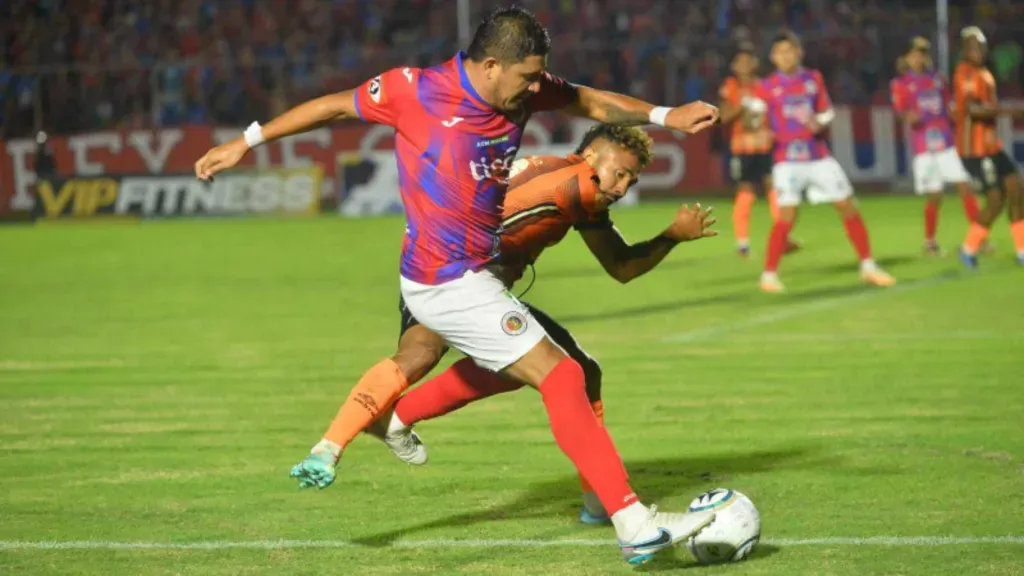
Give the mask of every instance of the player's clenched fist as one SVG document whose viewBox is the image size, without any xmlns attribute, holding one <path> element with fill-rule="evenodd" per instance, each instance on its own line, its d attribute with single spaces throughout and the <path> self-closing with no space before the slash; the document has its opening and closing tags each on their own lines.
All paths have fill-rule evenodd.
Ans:
<svg viewBox="0 0 1024 576">
<path fill-rule="evenodd" d="M 697 101 L 671 109 L 665 119 L 665 126 L 689 134 L 694 134 L 714 125 L 719 121 L 719 109 L 715 106 L 702 101 Z"/>
<path fill-rule="evenodd" d="M 664 234 L 676 242 L 684 242 L 718 235 L 718 231 L 710 228 L 716 223 L 716 218 L 711 216 L 712 206 L 704 210 L 699 203 L 692 207 L 684 204 L 677 213 L 672 223 Z"/>
<path fill-rule="evenodd" d="M 211 149 L 195 163 L 195 174 L 198 179 L 207 181 L 211 180 L 214 174 L 233 167 L 237 164 L 249 149 L 244 140 L 238 139 Z"/>
</svg>

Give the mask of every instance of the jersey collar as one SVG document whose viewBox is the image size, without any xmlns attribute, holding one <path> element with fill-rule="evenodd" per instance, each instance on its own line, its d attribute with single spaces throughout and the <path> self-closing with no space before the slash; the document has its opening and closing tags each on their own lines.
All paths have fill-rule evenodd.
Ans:
<svg viewBox="0 0 1024 576">
<path fill-rule="evenodd" d="M 464 90 L 481 105 L 488 109 L 493 109 L 479 94 L 473 86 L 468 77 L 465 67 L 464 61 L 469 56 L 463 51 L 459 51 L 456 56 L 456 66 L 458 70 L 461 85 Z"/>
</svg>

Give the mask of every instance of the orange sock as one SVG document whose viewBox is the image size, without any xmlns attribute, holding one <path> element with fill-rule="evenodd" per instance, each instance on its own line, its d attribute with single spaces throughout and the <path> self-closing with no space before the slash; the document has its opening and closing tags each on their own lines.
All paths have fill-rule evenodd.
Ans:
<svg viewBox="0 0 1024 576">
<path fill-rule="evenodd" d="M 738 192 L 735 201 L 733 213 L 733 220 L 734 232 L 738 244 L 749 244 L 749 219 L 751 210 L 756 201 L 756 196 L 752 191 L 745 189 Z"/>
<path fill-rule="evenodd" d="M 963 244 L 963 249 L 969 254 L 973 255 L 977 253 L 989 234 L 989 229 L 981 225 L 976 222 L 972 222 L 970 226 L 966 237 Z"/>
<path fill-rule="evenodd" d="M 772 215 L 773 222 L 777 222 L 779 218 L 778 195 L 775 189 L 773 188 L 767 192 L 767 196 L 771 217 Z"/>
<path fill-rule="evenodd" d="M 1018 255 L 1024 254 L 1024 219 L 1011 222 L 1011 231 L 1014 241 L 1016 250 Z"/>
<path fill-rule="evenodd" d="M 591 403 L 591 406 L 594 413 L 602 427 L 604 426 L 603 409 L 603 402 L 599 400 Z M 579 476 L 582 490 L 585 493 L 592 493 L 594 490 L 586 480 L 585 480 L 582 475 Z"/>
<path fill-rule="evenodd" d="M 408 381 L 399 367 L 392 359 L 388 358 L 378 363 L 367 371 L 352 390 L 323 437 L 343 449 L 383 411 L 392 405 L 409 385 Z"/>
</svg>

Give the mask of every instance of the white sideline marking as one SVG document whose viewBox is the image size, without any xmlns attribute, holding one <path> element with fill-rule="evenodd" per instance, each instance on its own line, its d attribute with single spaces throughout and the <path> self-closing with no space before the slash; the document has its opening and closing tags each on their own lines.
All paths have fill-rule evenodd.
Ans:
<svg viewBox="0 0 1024 576">
<path fill-rule="evenodd" d="M 903 293 L 921 289 L 944 283 L 960 276 L 948 273 L 947 275 L 899 284 L 892 288 L 866 289 L 862 292 L 820 300 L 806 304 L 793 306 L 782 310 L 730 323 L 668 335 L 661 339 L 665 342 L 686 342 L 705 339 L 746 328 L 770 324 L 819 311 L 834 308 L 850 302 L 875 298 L 883 295 Z"/>
<path fill-rule="evenodd" d="M 145 542 L 91 541 L 0 541 L 0 550 L 78 550 L 87 549 L 110 550 L 214 550 L 237 549 L 320 549 L 366 547 L 374 547 L 367 544 L 345 540 L 262 540 L 258 541 Z M 1024 536 L 1009 535 L 988 537 L 869 537 L 864 538 L 842 537 L 765 539 L 764 544 L 780 546 L 881 546 L 904 547 L 924 546 L 928 547 L 989 544 L 1024 545 Z M 422 540 L 398 540 L 378 547 L 385 548 L 412 548 L 416 549 L 447 548 L 526 548 L 611 546 L 616 544 L 616 540 L 604 539 L 573 539 L 551 540 L 516 539 L 426 539 Z"/>
</svg>

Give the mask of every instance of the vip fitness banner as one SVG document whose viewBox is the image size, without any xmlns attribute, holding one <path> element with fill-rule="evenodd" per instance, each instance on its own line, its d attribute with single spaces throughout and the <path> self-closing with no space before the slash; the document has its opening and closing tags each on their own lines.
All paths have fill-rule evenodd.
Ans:
<svg viewBox="0 0 1024 576">
<path fill-rule="evenodd" d="M 349 124 L 315 131 L 258 147 L 242 161 L 247 171 L 219 177 L 209 189 L 191 179 L 192 168 L 199 155 L 208 148 L 239 136 L 240 129 L 199 126 L 153 130 L 131 130 L 52 137 L 49 142 L 58 172 L 49 185 L 40 186 L 35 170 L 36 143 L 31 139 L 0 141 L 0 216 L 107 213 L 155 216 L 313 211 L 304 204 L 303 187 L 309 185 L 322 206 L 352 216 L 401 211 L 393 154 L 393 131 L 385 126 Z M 902 129 L 889 107 L 839 107 L 830 134 L 833 152 L 855 183 L 884 184 L 906 176 L 909 169 L 904 150 Z M 727 188 L 726 159 L 712 147 L 719 135 L 706 132 L 689 138 L 661 129 L 651 129 L 657 158 L 643 175 L 636 189 L 644 196 L 677 196 L 722 191 Z M 569 153 L 591 123 L 581 120 L 558 123 L 547 117 L 530 121 L 518 156 Z M 998 124 L 1001 136 L 1018 163 L 1024 160 L 1024 130 L 1005 117 Z M 320 168 L 318 175 L 303 171 Z M 256 180 L 261 173 L 272 180 Z"/>
</svg>

